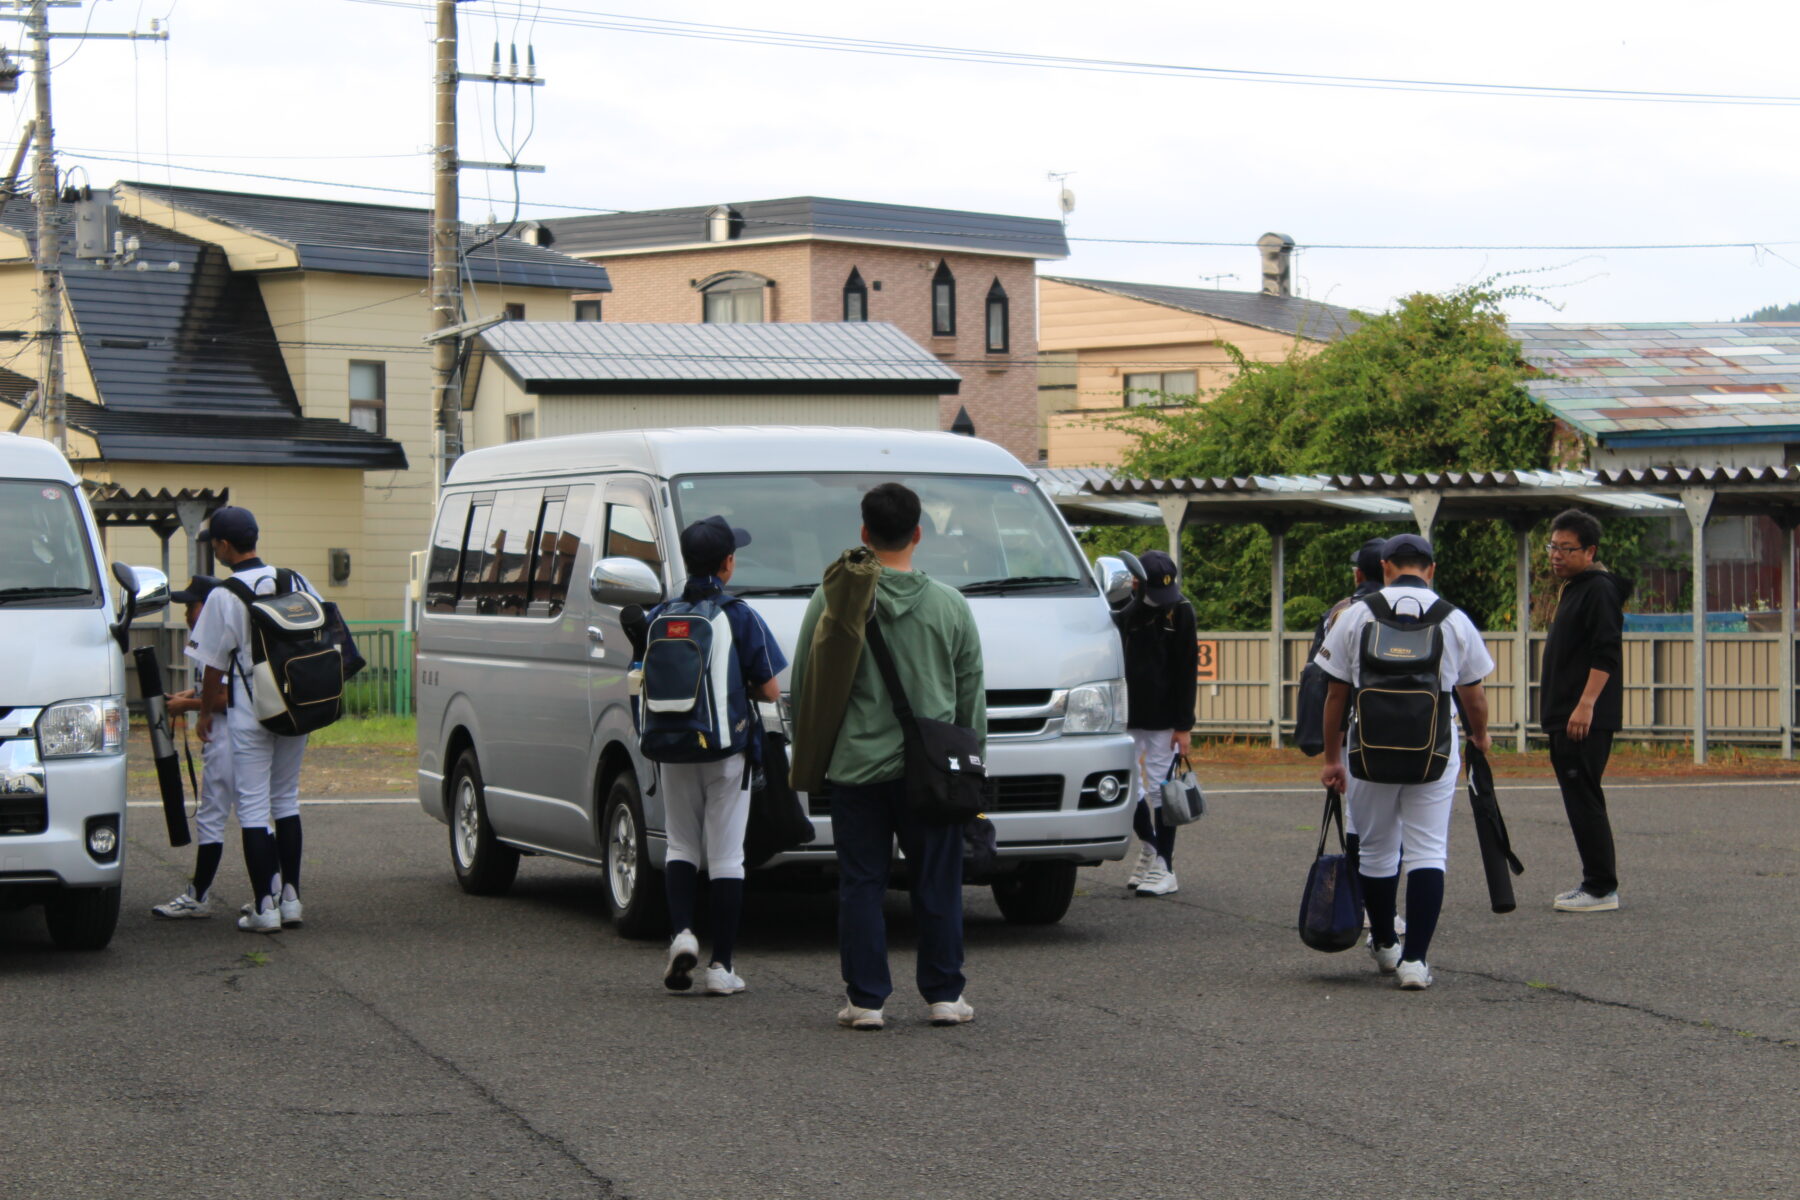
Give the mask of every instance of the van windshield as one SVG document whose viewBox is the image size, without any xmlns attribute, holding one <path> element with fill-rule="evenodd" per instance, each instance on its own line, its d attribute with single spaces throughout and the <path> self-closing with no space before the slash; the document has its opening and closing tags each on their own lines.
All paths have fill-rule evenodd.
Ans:
<svg viewBox="0 0 1800 1200">
<path fill-rule="evenodd" d="M 740 595 L 809 595 L 840 552 L 860 544 L 860 501 L 863 493 L 880 483 L 897 480 L 920 495 L 922 537 L 914 557 L 915 568 L 970 595 L 1089 595 L 1096 589 L 1085 560 L 1059 514 L 1036 486 L 1018 478 L 935 475 L 838 474 L 693 475 L 675 479 L 671 492 L 681 527 L 716 513 L 752 534 L 751 544 L 739 550 L 729 590 Z"/>
<path fill-rule="evenodd" d="M 89 607 L 101 601 L 84 522 L 75 495 L 66 485 L 50 481 L 0 480 L 0 607 Z"/>
</svg>

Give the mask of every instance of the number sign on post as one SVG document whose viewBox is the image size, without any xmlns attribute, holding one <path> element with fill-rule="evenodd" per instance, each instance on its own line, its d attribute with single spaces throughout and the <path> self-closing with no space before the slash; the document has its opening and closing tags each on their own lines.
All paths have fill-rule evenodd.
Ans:
<svg viewBox="0 0 1800 1200">
<path fill-rule="evenodd" d="M 1203 683 L 1217 682 L 1219 678 L 1219 642 L 1212 640 L 1204 640 L 1197 643 L 1197 681 Z"/>
</svg>

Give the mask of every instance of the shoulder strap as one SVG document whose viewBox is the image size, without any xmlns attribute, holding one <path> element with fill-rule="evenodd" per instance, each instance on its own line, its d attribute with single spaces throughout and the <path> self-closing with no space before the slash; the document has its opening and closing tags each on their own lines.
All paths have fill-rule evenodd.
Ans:
<svg viewBox="0 0 1800 1200">
<path fill-rule="evenodd" d="M 222 582 L 221 586 L 231 593 L 243 603 L 247 609 L 255 604 L 257 597 L 250 587 L 237 578 L 233 577 Z"/>
<path fill-rule="evenodd" d="M 296 590 L 294 580 L 295 574 L 291 569 L 283 568 L 277 568 L 274 576 L 277 593 L 286 593 Z"/>
<path fill-rule="evenodd" d="M 1393 608 L 1379 590 L 1370 593 L 1363 601 L 1377 618 L 1383 620 L 1392 620 L 1396 617 Z"/>
<path fill-rule="evenodd" d="M 867 643 L 875 658 L 888 690 L 895 712 L 903 727 L 911 731 L 915 726 L 915 717 L 899 677 L 896 666 L 881 631 L 879 620 L 872 615 L 867 624 Z"/>
<path fill-rule="evenodd" d="M 1421 617 L 1422 624 L 1439 625 L 1456 611 L 1456 607 L 1440 596 L 1434 603 Z"/>
</svg>

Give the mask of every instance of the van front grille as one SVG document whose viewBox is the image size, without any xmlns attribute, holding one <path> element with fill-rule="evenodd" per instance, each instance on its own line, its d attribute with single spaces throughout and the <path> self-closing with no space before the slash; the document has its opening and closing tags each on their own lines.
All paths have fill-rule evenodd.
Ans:
<svg viewBox="0 0 1800 1200">
<path fill-rule="evenodd" d="M 48 826 L 47 800 L 44 796 L 28 797 L 0 797 L 0 837 L 33 835 L 45 832 Z"/>
</svg>

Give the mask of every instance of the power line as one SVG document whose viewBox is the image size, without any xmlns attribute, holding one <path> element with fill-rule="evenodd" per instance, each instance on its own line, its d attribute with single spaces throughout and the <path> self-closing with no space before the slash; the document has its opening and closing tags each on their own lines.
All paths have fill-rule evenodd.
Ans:
<svg viewBox="0 0 1800 1200">
<path fill-rule="evenodd" d="M 545 25 L 786 48 L 1055 70 L 1342 89 L 1525 98 L 1647 103 L 1785 107 L 1800 106 L 1800 96 L 1604 88 L 1362 76 L 1121 60 L 903 42 L 752 27 L 712 24 L 620 13 L 588 13 L 581 10 L 540 6 L 543 12 L 564 15 L 539 17 Z M 427 6 L 413 0 L 349 0 L 364 5 L 419 11 Z"/>
</svg>

